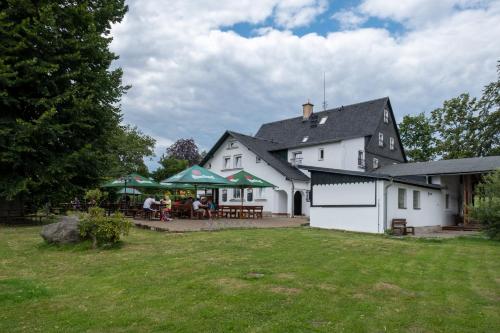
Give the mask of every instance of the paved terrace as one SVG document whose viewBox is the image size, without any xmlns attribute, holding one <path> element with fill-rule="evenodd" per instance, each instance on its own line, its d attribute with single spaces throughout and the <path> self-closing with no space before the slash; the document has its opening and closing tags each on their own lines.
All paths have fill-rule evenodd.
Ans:
<svg viewBox="0 0 500 333">
<path fill-rule="evenodd" d="M 211 231 L 235 228 L 273 228 L 298 227 L 309 223 L 305 217 L 297 217 L 293 218 L 285 217 L 265 217 L 261 219 L 227 219 L 201 220 L 175 219 L 169 222 L 144 220 L 132 220 L 137 227 L 158 231 L 177 232 L 204 231 Z"/>
</svg>

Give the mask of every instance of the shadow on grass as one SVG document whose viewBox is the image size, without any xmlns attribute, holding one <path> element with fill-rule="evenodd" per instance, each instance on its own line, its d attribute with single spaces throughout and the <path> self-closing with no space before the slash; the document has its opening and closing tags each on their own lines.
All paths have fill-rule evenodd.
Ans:
<svg viewBox="0 0 500 333">
<path fill-rule="evenodd" d="M 115 242 L 117 243 L 105 244 L 101 245 L 95 248 L 96 249 L 92 248 L 92 241 L 88 240 L 81 241 L 83 242 L 72 244 L 64 244 L 48 243 L 44 241 L 38 244 L 37 249 L 44 251 L 55 251 L 74 252 L 97 251 L 103 250 L 106 251 L 113 251 L 121 249 L 126 246 L 125 242 L 121 241 Z"/>
</svg>

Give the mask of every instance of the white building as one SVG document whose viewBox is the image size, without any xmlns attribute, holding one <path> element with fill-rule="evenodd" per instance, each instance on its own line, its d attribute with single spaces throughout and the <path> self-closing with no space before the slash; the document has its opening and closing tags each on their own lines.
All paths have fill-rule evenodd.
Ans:
<svg viewBox="0 0 500 333">
<path fill-rule="evenodd" d="M 244 190 L 244 204 L 263 205 L 265 213 L 277 215 L 301 215 L 310 216 L 310 225 L 316 227 L 380 233 L 391 227 L 392 218 L 405 218 L 409 226 L 420 227 L 438 227 L 469 222 L 466 206 L 473 203 L 474 189 L 482 174 L 500 168 L 500 156 L 419 163 L 407 163 L 389 99 L 388 97 L 314 113 L 312 104 L 304 103 L 301 116 L 262 125 L 254 137 L 226 130 L 200 164 L 225 177 L 243 169 L 273 184 L 276 188 Z M 241 204 L 240 191 L 228 189 L 219 191 L 219 204 Z"/>
<path fill-rule="evenodd" d="M 369 171 L 387 164 L 406 162 L 389 99 L 388 97 L 319 112 L 313 112 L 313 104 L 307 103 L 302 106 L 302 115 L 294 118 L 263 124 L 254 137 L 230 131 L 225 132 L 208 153 L 201 165 L 225 177 L 243 169 L 276 185 L 276 189 L 246 190 L 244 196 L 245 202 L 264 206 L 264 212 L 275 214 L 296 215 L 309 215 L 309 201 L 310 181 L 309 172 L 298 167 L 302 165 L 360 171 Z M 241 202 L 239 190 L 228 190 L 219 192 L 219 203 L 224 204 L 237 204 Z"/>
</svg>

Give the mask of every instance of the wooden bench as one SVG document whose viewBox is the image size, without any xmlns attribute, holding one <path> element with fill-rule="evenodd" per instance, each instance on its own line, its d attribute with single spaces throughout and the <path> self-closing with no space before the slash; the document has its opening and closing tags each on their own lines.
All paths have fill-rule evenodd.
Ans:
<svg viewBox="0 0 500 333">
<path fill-rule="evenodd" d="M 415 228 L 412 226 L 407 226 L 407 222 L 406 219 L 393 219 L 391 228 L 396 234 L 396 232 L 401 235 L 406 235 L 410 233 L 415 236 Z"/>
</svg>

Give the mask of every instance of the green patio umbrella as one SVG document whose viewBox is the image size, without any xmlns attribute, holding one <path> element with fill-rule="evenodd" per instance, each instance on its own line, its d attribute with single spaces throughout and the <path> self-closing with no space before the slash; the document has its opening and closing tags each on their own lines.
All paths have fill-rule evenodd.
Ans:
<svg viewBox="0 0 500 333">
<path fill-rule="evenodd" d="M 122 188 L 116 193 L 122 194 L 139 195 L 143 194 L 142 193 L 136 189 L 132 188 Z"/>
<path fill-rule="evenodd" d="M 165 183 L 188 184 L 197 187 L 204 185 L 205 186 L 217 187 L 220 185 L 231 185 L 226 178 L 220 176 L 200 166 L 195 165 L 176 174 L 166 179 L 161 181 L 161 183 Z"/>
<path fill-rule="evenodd" d="M 125 188 L 129 187 L 136 188 L 161 188 L 161 185 L 153 180 L 140 175 L 132 172 L 132 174 L 121 177 L 106 183 L 100 187 L 116 187 Z"/>
<path fill-rule="evenodd" d="M 266 181 L 243 170 L 241 170 L 235 174 L 231 175 L 225 178 L 232 184 L 226 187 L 229 187 L 239 188 L 241 192 L 240 196 L 241 198 L 241 207 L 243 210 L 243 200 L 244 202 L 243 193 L 244 188 L 261 188 L 274 187 L 276 186 Z"/>
</svg>

